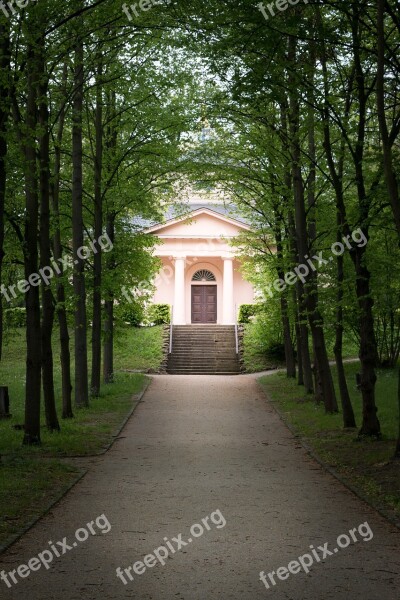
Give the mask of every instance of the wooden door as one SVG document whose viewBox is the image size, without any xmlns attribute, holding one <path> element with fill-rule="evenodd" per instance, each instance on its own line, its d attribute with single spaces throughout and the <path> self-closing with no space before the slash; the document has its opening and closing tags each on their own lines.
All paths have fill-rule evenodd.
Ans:
<svg viewBox="0 0 400 600">
<path fill-rule="evenodd" d="M 217 323 L 217 285 L 192 285 L 192 297 L 191 301 L 192 311 L 192 323 Z"/>
</svg>

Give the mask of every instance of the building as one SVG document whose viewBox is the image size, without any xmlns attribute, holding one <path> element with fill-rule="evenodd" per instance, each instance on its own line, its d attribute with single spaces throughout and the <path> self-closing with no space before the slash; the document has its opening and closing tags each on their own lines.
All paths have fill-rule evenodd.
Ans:
<svg viewBox="0 0 400 600">
<path fill-rule="evenodd" d="M 156 290 L 153 303 L 168 304 L 173 307 L 173 325 L 208 324 L 232 325 L 236 322 L 238 309 L 241 304 L 251 304 L 255 302 L 254 288 L 243 276 L 241 270 L 241 261 L 230 243 L 233 238 L 251 229 L 240 217 L 230 214 L 223 203 L 197 203 L 192 200 L 180 215 L 168 214 L 164 222 L 147 227 L 146 232 L 157 236 L 160 241 L 156 246 L 154 254 L 162 260 L 162 268 L 155 282 Z"/>
</svg>

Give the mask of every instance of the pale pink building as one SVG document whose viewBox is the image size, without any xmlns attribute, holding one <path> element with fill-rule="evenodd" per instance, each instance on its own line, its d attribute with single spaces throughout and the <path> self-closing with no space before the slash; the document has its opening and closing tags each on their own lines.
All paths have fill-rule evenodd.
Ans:
<svg viewBox="0 0 400 600">
<path fill-rule="evenodd" d="M 161 242 L 155 247 L 155 255 L 161 259 L 163 266 L 155 282 L 157 288 L 152 302 L 172 305 L 173 309 L 173 324 L 182 325 L 196 323 L 211 323 L 227 325 L 234 325 L 240 304 L 251 304 L 255 302 L 254 287 L 242 277 L 241 262 L 230 242 L 236 236 L 250 230 L 250 227 L 241 220 L 227 215 L 223 207 L 192 206 L 184 216 L 167 219 L 164 223 L 155 225 L 146 229 L 147 233 L 156 235 Z"/>
</svg>

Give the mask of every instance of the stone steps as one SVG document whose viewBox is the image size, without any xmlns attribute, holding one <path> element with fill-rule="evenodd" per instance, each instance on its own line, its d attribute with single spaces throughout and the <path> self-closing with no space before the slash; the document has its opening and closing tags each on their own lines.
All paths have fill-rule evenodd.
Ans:
<svg viewBox="0 0 400 600">
<path fill-rule="evenodd" d="M 240 373 L 238 356 L 236 352 L 235 330 L 233 326 L 204 325 L 173 326 L 173 353 L 169 354 L 167 372 L 171 374 L 220 374 L 231 375 Z"/>
</svg>

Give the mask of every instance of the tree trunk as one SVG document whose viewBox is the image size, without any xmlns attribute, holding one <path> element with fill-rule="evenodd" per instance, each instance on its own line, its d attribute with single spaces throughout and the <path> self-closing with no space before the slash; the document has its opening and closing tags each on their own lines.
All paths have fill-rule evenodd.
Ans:
<svg viewBox="0 0 400 600">
<path fill-rule="evenodd" d="M 4 217 L 7 175 L 6 168 L 6 161 L 8 149 L 7 138 L 7 124 L 9 113 L 9 97 L 10 55 L 9 22 L 4 22 L 4 18 L 0 19 L 0 70 L 2 74 L 0 82 L 0 287 L 2 284 L 2 272 L 4 256 L 4 234 L 5 230 Z M 0 360 L 2 359 L 3 341 L 3 303 L 2 296 L 0 296 Z"/>
<path fill-rule="evenodd" d="M 282 327 L 284 343 L 286 368 L 288 378 L 296 378 L 296 368 L 294 347 L 291 336 L 290 320 L 288 310 L 288 301 L 286 296 L 282 293 L 280 298 Z M 275 236 L 277 244 L 277 252 L 278 266 L 277 273 L 279 279 L 284 279 L 283 259 L 283 254 L 282 237 L 279 223 L 276 223 Z"/>
<path fill-rule="evenodd" d="M 53 212 L 55 224 L 55 231 L 53 241 L 53 250 L 54 258 L 58 266 L 57 275 L 57 315 L 59 324 L 60 336 L 60 357 L 62 373 L 62 418 L 65 419 L 73 418 L 72 399 L 71 364 L 70 347 L 70 340 L 65 302 L 66 302 L 65 288 L 63 281 L 63 267 L 59 260 L 62 258 L 62 242 L 60 224 L 59 197 L 60 187 L 61 161 L 61 148 L 65 119 L 65 103 L 60 110 L 58 131 L 57 132 L 57 141 L 55 147 L 54 172 L 53 182 L 51 187 Z M 63 95 L 66 99 L 67 95 L 66 87 L 68 70 L 67 64 L 65 62 L 63 72 Z"/>
<path fill-rule="evenodd" d="M 82 131 L 83 111 L 83 87 L 84 83 L 83 62 L 84 56 L 82 39 L 78 39 L 75 51 L 74 77 L 75 91 L 73 103 L 72 154 L 73 173 L 72 186 L 72 219 L 74 268 L 73 273 L 73 283 L 75 307 L 75 401 L 76 407 L 85 407 L 89 405 L 87 346 L 87 325 L 85 271 L 85 259 L 81 257 L 79 251 L 84 246 L 83 199 L 83 168 L 82 164 L 83 154 L 83 135 Z"/>
<path fill-rule="evenodd" d="M 355 417 L 348 388 L 343 361 L 343 356 L 342 352 L 343 344 L 343 306 L 344 262 L 343 256 L 337 256 L 337 286 L 338 284 L 337 299 L 336 324 L 335 326 L 336 336 L 334 350 L 336 364 L 337 370 L 340 395 L 343 414 L 343 423 L 345 428 L 355 428 L 356 424 Z M 338 214 L 338 241 L 341 242 L 341 237 L 340 218 Z"/>
<path fill-rule="evenodd" d="M 314 394 L 313 376 L 309 346 L 309 332 L 306 320 L 306 317 L 304 301 L 304 292 L 303 287 L 299 281 L 296 286 L 297 288 L 297 298 L 299 314 L 299 324 L 300 346 L 301 361 L 305 390 L 307 394 Z"/>
<path fill-rule="evenodd" d="M 102 252 L 100 247 L 97 247 L 97 253 L 94 254 L 93 301 L 92 336 L 92 359 L 91 392 L 92 396 L 96 397 L 100 395 L 101 372 L 102 314 Z M 95 184 L 94 197 L 94 215 L 95 219 L 94 228 L 94 237 L 97 241 L 102 234 L 103 222 L 102 197 L 102 176 L 103 154 L 103 111 L 102 88 L 102 56 L 98 58 L 97 78 L 97 87 L 95 121 L 96 153 L 95 152 L 94 177 Z"/>
<path fill-rule="evenodd" d="M 384 168 L 386 184 L 399 240 L 399 248 L 400 246 L 400 199 L 398 183 L 393 163 L 393 156 L 388 127 L 386 119 L 385 100 L 385 26 L 384 22 L 385 14 L 385 0 L 377 0 L 377 40 L 378 50 L 377 87 L 377 110 L 381 139 L 384 161 Z M 400 367 L 399 369 L 398 392 L 399 422 L 399 432 L 395 454 L 395 458 L 400 458 Z"/>
<path fill-rule="evenodd" d="M 298 376 L 297 380 L 298 384 L 304 386 L 304 378 L 302 358 L 301 330 L 298 320 L 298 313 L 297 311 L 296 322 L 296 348 L 297 356 Z"/>
<path fill-rule="evenodd" d="M 295 355 L 293 343 L 291 333 L 290 321 L 288 313 L 288 302 L 286 297 L 282 293 L 281 300 L 281 313 L 283 333 L 285 353 L 286 364 L 287 378 L 296 378 L 296 368 Z"/>
<path fill-rule="evenodd" d="M 365 248 L 356 246 L 350 252 L 356 275 L 356 290 L 357 300 L 360 311 L 360 339 L 361 389 L 363 400 L 363 422 L 359 435 L 380 436 L 380 428 L 375 401 L 375 387 L 376 379 L 375 368 L 377 355 L 372 307 L 373 303 L 370 293 L 370 273 L 365 263 Z M 359 222 L 365 227 L 364 232 L 368 241 L 368 224 L 370 201 L 366 193 L 363 167 L 364 161 L 365 134 L 366 124 L 366 101 L 369 93 L 366 87 L 359 54 L 361 46 L 358 36 L 359 16 L 355 11 L 352 28 L 354 59 L 354 68 L 349 81 L 350 88 L 355 85 L 358 93 L 359 109 L 359 116 L 357 142 L 352 154 L 354 163 L 358 197 L 359 211 Z M 346 236 L 351 236 L 351 230 L 348 224 L 344 199 L 343 178 L 344 145 L 349 140 L 342 139 L 342 156 L 340 157 L 338 170 L 334 157 L 335 155 L 331 141 L 329 103 L 328 99 L 330 94 L 328 83 L 329 79 L 325 48 L 322 41 L 321 61 L 323 70 L 325 102 L 323 118 L 324 136 L 324 147 L 335 193 L 337 209 L 339 213 L 342 231 Z M 349 90 L 349 97 L 345 99 L 345 119 L 347 117 L 351 101 Z"/>
<path fill-rule="evenodd" d="M 49 147 L 50 141 L 47 99 L 48 90 L 46 81 L 44 48 L 44 39 L 42 37 L 39 50 L 40 54 L 39 112 L 40 136 L 39 144 L 40 184 L 40 265 L 42 269 L 48 269 L 51 264 L 50 219 L 50 164 Z M 55 401 L 53 352 L 52 347 L 52 336 L 55 310 L 53 296 L 50 285 L 42 280 L 42 319 L 41 330 L 42 352 L 42 366 L 44 401 L 47 428 L 52 432 L 60 430 Z"/>
<path fill-rule="evenodd" d="M 28 44 L 27 53 L 27 96 L 25 144 L 24 158 L 26 211 L 24 241 L 24 263 L 25 279 L 29 280 L 30 275 L 38 273 L 38 251 L 37 242 L 39 218 L 38 219 L 39 202 L 37 182 L 36 147 L 35 133 L 37 124 L 38 60 L 34 42 Z M 35 445 L 41 443 L 40 428 L 41 374 L 41 329 L 39 288 L 31 285 L 25 296 L 26 314 L 26 332 L 27 350 L 26 373 L 25 420 L 25 431 L 23 443 L 27 445 Z"/>
<path fill-rule="evenodd" d="M 389 131 L 386 119 L 385 98 L 385 28 L 384 24 L 385 8 L 385 0 L 377 0 L 377 30 L 378 34 L 377 38 L 378 50 L 377 83 L 376 82 L 377 111 L 384 162 L 383 161 L 387 189 L 397 231 L 399 235 L 399 246 L 400 244 L 400 199 L 398 182 L 394 168 L 393 161 L 392 145 L 390 139 Z"/>
<path fill-rule="evenodd" d="M 114 379 L 114 365 L 113 358 L 114 336 L 114 292 L 112 288 L 109 288 L 106 293 L 104 331 L 104 344 L 103 373 L 104 383 L 107 384 L 113 383 Z M 106 219 L 106 231 L 113 245 L 114 244 L 115 236 L 115 214 L 111 213 L 108 213 Z M 114 270 L 115 266 L 115 261 L 112 255 L 107 257 L 107 270 L 110 271 Z"/>
</svg>

